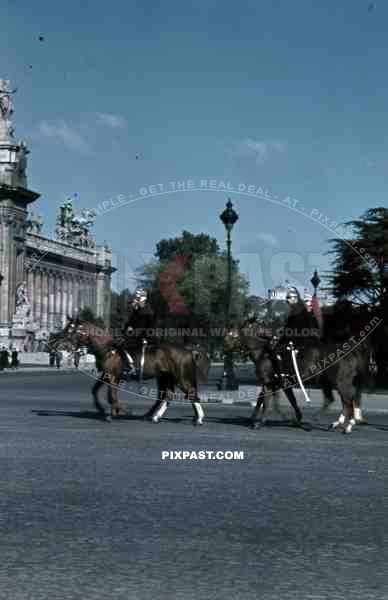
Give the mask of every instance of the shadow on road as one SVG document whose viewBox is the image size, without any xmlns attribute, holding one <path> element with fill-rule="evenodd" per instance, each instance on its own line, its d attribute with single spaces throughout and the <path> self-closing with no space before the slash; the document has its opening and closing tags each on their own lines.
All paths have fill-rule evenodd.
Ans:
<svg viewBox="0 0 388 600">
<path fill-rule="evenodd" d="M 282 429 L 298 429 L 308 432 L 315 431 L 328 432 L 330 429 L 330 423 L 320 423 L 305 421 L 299 426 L 293 420 L 268 420 L 261 428 Z M 40 417 L 57 417 L 62 418 L 66 417 L 104 422 L 101 416 L 98 412 L 92 410 L 80 411 L 52 410 L 33 409 L 30 412 Z M 217 424 L 241 428 L 251 428 L 251 422 L 249 418 L 236 416 L 222 417 L 206 416 L 203 424 Z M 145 417 L 146 413 L 136 415 L 128 411 L 123 413 L 112 419 L 113 422 L 132 421 L 153 424 Z M 161 422 L 168 423 L 172 423 L 192 426 L 192 416 L 186 416 L 182 417 L 166 417 L 161 419 Z M 384 432 L 388 432 L 388 425 L 383 425 L 380 423 L 369 421 L 361 424 L 357 424 L 356 429 L 361 427 Z"/>
<path fill-rule="evenodd" d="M 98 412 L 92 411 L 75 411 L 53 410 L 40 410 L 34 409 L 30 411 L 37 416 L 50 417 L 68 417 L 82 419 L 87 419 L 97 421 L 104 421 Z M 126 412 L 112 419 L 113 422 L 124 421 L 132 421 L 149 422 L 145 418 L 145 414 L 135 415 L 129 412 Z M 191 423 L 192 418 L 188 417 L 186 418 L 169 418 L 161 419 L 161 421 L 176 423 L 183 423 L 188 420 Z"/>
<path fill-rule="evenodd" d="M 305 421 L 298 425 L 292 420 L 267 420 L 263 428 L 269 427 L 272 428 L 286 428 L 301 429 L 305 431 L 310 431 L 315 430 L 324 431 L 328 431 L 328 424 L 318 424 Z M 207 416 L 205 422 L 222 424 L 248 428 L 251 428 L 251 420 L 247 417 L 240 417 L 236 416 L 230 417 L 213 417 Z"/>
</svg>

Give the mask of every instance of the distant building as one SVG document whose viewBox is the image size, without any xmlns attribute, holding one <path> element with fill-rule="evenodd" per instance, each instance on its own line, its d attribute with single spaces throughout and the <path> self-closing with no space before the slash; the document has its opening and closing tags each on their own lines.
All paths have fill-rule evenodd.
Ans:
<svg viewBox="0 0 388 600">
<path fill-rule="evenodd" d="M 59 210 L 55 240 L 44 236 L 41 231 L 43 224 L 42 219 L 33 214 L 28 214 L 29 205 L 39 198 L 40 194 L 27 188 L 27 157 L 29 150 L 24 142 L 15 140 L 12 121 L 13 111 L 12 97 L 14 92 L 7 81 L 0 79 L 0 316 L 0 344 L 12 343 L 19 349 L 29 349 L 37 338 L 45 339 L 49 333 L 64 326 L 67 315 L 76 315 L 83 307 L 88 306 L 109 325 L 111 275 L 116 269 L 111 266 L 112 258 L 111 250 L 105 245 L 97 245 L 90 233 L 94 217 L 87 211 L 83 210 L 80 215 L 75 215 L 71 200 L 65 201 Z"/>
</svg>

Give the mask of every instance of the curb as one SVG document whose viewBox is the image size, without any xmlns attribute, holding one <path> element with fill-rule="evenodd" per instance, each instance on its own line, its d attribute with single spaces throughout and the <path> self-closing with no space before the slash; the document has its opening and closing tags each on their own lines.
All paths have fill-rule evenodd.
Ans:
<svg viewBox="0 0 388 600">
<path fill-rule="evenodd" d="M 77 371 L 71 368 L 55 369 L 44 368 L 34 367 L 21 367 L 16 370 L 12 371 L 8 370 L 0 372 L 0 378 L 5 377 L 12 376 L 20 374 L 27 374 L 40 375 L 48 373 L 65 374 L 73 374 Z"/>
</svg>

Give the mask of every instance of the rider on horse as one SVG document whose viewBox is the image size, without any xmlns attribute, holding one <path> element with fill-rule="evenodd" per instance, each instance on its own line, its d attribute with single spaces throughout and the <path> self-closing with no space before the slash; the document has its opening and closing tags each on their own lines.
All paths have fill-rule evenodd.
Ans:
<svg viewBox="0 0 388 600">
<path fill-rule="evenodd" d="M 155 334 L 156 320 L 153 312 L 148 302 L 148 295 L 146 290 L 142 288 L 138 288 L 135 293 L 132 301 L 129 306 L 127 322 L 124 329 L 122 337 L 114 343 L 124 349 L 129 359 L 130 367 L 129 375 L 136 375 L 137 371 L 135 365 L 134 356 L 141 352 L 144 343 L 148 343 L 151 339 L 155 341 Z"/>
<path fill-rule="evenodd" d="M 309 340 L 317 340 L 320 336 L 320 332 L 319 325 L 313 311 L 313 307 L 312 296 L 308 294 L 302 299 L 296 287 L 288 287 L 286 295 L 286 299 L 288 306 L 288 315 L 285 327 L 279 339 L 275 338 L 276 344 L 274 348 L 274 352 L 276 359 L 275 367 L 278 372 L 278 376 L 283 377 L 287 375 L 287 362 L 284 357 L 288 355 L 287 348 L 292 341 L 294 348 L 302 349 Z"/>
</svg>

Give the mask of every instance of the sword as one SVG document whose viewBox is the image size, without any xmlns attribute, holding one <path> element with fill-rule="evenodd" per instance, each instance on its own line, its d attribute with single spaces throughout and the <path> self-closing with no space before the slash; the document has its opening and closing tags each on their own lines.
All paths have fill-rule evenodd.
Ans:
<svg viewBox="0 0 388 600">
<path fill-rule="evenodd" d="M 143 341 L 141 358 L 140 363 L 140 368 L 139 383 L 142 384 L 143 382 L 144 365 L 145 359 L 145 355 L 146 347 L 148 342 L 144 339 Z"/>
<path fill-rule="evenodd" d="M 306 402 L 310 402 L 310 399 L 303 384 L 296 359 L 296 355 L 299 351 L 294 348 L 294 345 L 292 341 L 290 341 L 287 347 L 287 350 L 291 351 L 291 354 L 294 368 L 297 378 L 299 384 L 303 394 Z"/>
</svg>

